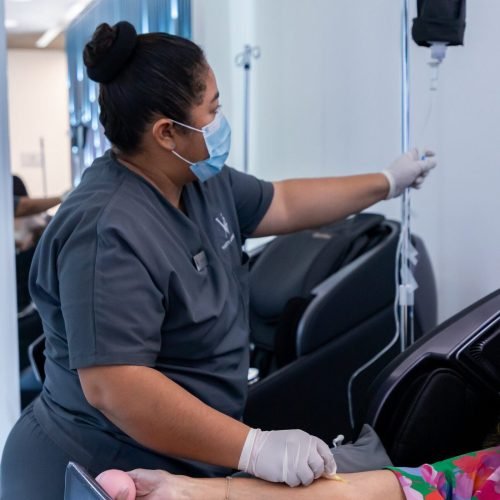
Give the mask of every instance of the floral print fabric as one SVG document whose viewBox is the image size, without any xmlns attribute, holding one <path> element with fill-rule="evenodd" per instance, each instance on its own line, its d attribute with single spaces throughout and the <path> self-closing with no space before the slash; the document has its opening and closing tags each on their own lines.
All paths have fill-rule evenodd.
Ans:
<svg viewBox="0 0 500 500">
<path fill-rule="evenodd" d="M 417 468 L 397 467 L 389 467 L 397 476 L 407 500 L 500 500 L 500 446 L 497 447 L 467 454 L 432 464 L 425 464 Z"/>
</svg>

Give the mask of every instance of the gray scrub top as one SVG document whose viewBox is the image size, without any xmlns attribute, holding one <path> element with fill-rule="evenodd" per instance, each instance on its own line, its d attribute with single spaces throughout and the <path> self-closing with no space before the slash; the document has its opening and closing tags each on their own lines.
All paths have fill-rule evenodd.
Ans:
<svg viewBox="0 0 500 500">
<path fill-rule="evenodd" d="M 182 198 L 187 215 L 172 206 L 151 184 L 116 161 L 114 155 L 109 151 L 85 171 L 81 183 L 61 206 L 39 242 L 30 273 L 30 292 L 42 318 L 46 340 L 46 378 L 41 398 L 48 415 L 110 433 L 122 441 L 132 440 L 86 401 L 75 369 L 97 365 L 141 365 L 155 368 L 212 407 L 237 419 L 241 418 L 247 396 L 247 372 L 249 364 L 248 271 L 241 248 L 242 243 L 256 228 L 269 208 L 273 195 L 273 185 L 225 166 L 220 174 L 204 183 L 194 182 L 184 187 Z"/>
</svg>

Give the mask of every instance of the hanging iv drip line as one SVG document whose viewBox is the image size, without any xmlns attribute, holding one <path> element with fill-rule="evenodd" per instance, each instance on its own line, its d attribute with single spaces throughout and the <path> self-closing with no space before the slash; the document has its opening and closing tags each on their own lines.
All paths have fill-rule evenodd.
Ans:
<svg viewBox="0 0 500 500">
<path fill-rule="evenodd" d="M 430 69 L 429 90 L 427 110 L 415 144 L 417 146 L 422 146 L 427 145 L 425 139 L 427 130 L 431 121 L 433 115 L 436 98 L 436 94 L 439 89 L 439 73 L 441 64 L 445 57 L 447 45 L 441 42 L 437 42 L 436 45 L 440 45 L 436 54 L 433 50 L 435 44 L 431 45 L 431 58 L 428 63 L 427 63 Z"/>
<path fill-rule="evenodd" d="M 395 268 L 395 289 L 396 293 L 394 305 L 394 311 L 396 327 L 395 333 L 388 345 L 355 371 L 349 379 L 347 392 L 349 415 L 351 427 L 355 429 L 355 423 L 353 397 L 353 387 L 355 379 L 389 351 L 399 340 L 401 352 L 406 349 L 409 330 L 413 338 L 413 290 L 415 279 L 411 283 L 409 273 L 411 273 L 409 265 L 410 260 L 416 263 L 416 251 L 410 242 L 410 209 L 411 211 L 409 188 L 403 193 L 402 206 L 402 220 L 399 240 L 397 246 Z M 409 11 L 408 0 L 402 0 L 402 11 L 401 18 L 402 22 L 401 39 L 401 93 L 402 149 L 403 153 L 409 150 L 410 116 L 409 95 Z"/>
<path fill-rule="evenodd" d="M 235 57 L 235 61 L 236 65 L 244 69 L 244 100 L 243 123 L 243 166 L 245 174 L 249 172 L 249 134 L 250 130 L 249 126 L 250 122 L 250 75 L 252 59 L 259 59 L 261 54 L 259 47 L 253 47 L 248 44 L 246 44 L 243 51 Z"/>
<path fill-rule="evenodd" d="M 431 46 L 431 59 L 428 64 L 431 69 L 431 74 L 430 91 L 436 91 L 438 87 L 439 75 L 439 69 L 442 62 L 446 56 L 447 47 L 447 43 L 443 42 L 430 42 Z"/>
</svg>

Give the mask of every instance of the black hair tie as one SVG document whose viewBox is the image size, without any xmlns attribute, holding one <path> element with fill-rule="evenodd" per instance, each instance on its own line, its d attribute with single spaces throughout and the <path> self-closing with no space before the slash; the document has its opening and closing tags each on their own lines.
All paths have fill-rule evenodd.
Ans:
<svg viewBox="0 0 500 500">
<path fill-rule="evenodd" d="M 137 34 L 133 25 L 125 21 L 121 21 L 114 26 L 117 32 L 115 40 L 103 58 L 93 67 L 87 67 L 87 73 L 89 78 L 94 81 L 101 83 L 108 83 L 115 78 L 133 54 L 137 40 Z"/>
</svg>

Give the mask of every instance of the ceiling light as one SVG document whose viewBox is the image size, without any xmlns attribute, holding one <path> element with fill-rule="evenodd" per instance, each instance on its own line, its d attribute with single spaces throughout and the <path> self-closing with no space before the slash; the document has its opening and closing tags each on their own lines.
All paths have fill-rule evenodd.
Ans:
<svg viewBox="0 0 500 500">
<path fill-rule="evenodd" d="M 15 28 L 19 26 L 19 22 L 13 19 L 5 19 L 5 20 L 4 24 L 6 29 L 8 29 Z"/>
<path fill-rule="evenodd" d="M 40 48 L 44 48 L 48 46 L 57 36 L 67 28 L 69 24 L 85 10 L 94 0 L 80 0 L 72 5 L 67 11 L 64 16 L 63 21 L 57 24 L 45 32 L 36 42 L 36 46 Z"/>
<path fill-rule="evenodd" d="M 36 42 L 36 46 L 39 48 L 44 48 L 48 46 L 63 30 L 64 29 L 62 25 L 61 26 L 57 26 L 50 29 L 45 32 Z"/>
</svg>

